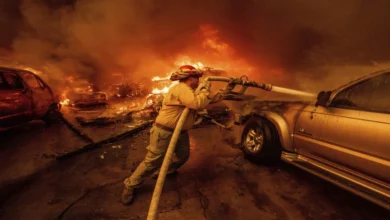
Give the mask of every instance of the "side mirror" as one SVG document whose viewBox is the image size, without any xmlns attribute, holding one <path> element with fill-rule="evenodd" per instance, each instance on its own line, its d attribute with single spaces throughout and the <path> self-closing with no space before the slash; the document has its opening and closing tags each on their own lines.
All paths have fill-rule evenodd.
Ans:
<svg viewBox="0 0 390 220">
<path fill-rule="evenodd" d="M 316 107 L 321 106 L 322 106 L 326 107 L 329 100 L 332 92 L 330 91 L 324 92 L 326 91 L 322 91 L 318 94 L 317 99 L 317 101 L 315 105 Z"/>
</svg>

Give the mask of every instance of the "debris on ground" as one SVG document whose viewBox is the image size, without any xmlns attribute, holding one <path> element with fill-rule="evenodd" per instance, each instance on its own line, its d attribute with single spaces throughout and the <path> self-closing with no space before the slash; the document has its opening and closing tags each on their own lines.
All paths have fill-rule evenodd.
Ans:
<svg viewBox="0 0 390 220">
<path fill-rule="evenodd" d="M 120 145 L 113 145 L 112 148 L 115 149 L 121 149 L 123 147 Z"/>
<path fill-rule="evenodd" d="M 133 122 L 135 118 L 148 118 L 155 117 L 155 115 L 153 115 L 153 111 L 149 109 L 135 109 L 137 110 L 132 110 L 127 112 L 127 113 L 114 116 L 100 116 L 89 118 L 81 116 L 76 116 L 75 118 L 78 123 L 82 126 L 102 126 L 114 124 L 119 123 L 129 123 Z M 134 127 L 131 125 L 127 126 L 130 127 Z"/>
<path fill-rule="evenodd" d="M 129 112 L 128 115 L 116 117 L 100 117 L 89 119 L 80 116 L 76 117 L 75 118 L 80 125 L 83 126 L 99 126 L 110 125 L 116 123 L 122 122 L 123 123 L 128 123 L 132 121 L 132 120 L 131 116 L 132 112 Z"/>
</svg>

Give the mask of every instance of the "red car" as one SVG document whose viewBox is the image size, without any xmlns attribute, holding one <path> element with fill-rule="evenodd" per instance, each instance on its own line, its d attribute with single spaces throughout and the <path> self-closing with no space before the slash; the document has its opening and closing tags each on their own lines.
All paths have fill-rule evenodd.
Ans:
<svg viewBox="0 0 390 220">
<path fill-rule="evenodd" d="M 25 70 L 1 67 L 0 68 L 0 131 L 8 129 L 30 121 L 36 119 L 41 119 L 48 123 L 50 123 L 58 117 L 60 106 L 58 100 L 49 86 L 38 76 L 31 72 Z"/>
</svg>

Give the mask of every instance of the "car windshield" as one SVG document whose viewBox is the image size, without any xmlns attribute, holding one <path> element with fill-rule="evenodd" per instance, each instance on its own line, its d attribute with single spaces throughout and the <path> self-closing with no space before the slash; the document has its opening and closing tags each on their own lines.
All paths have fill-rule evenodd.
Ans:
<svg viewBox="0 0 390 220">
<path fill-rule="evenodd" d="M 348 87 L 353 84 L 359 81 L 363 81 L 362 80 L 371 78 L 377 75 L 381 75 L 382 74 L 390 71 L 390 69 L 388 70 L 384 70 L 372 73 L 368 75 L 363 76 L 349 82 L 350 83 L 344 84 L 332 90 L 332 92 L 339 91 L 341 89 Z"/>
</svg>

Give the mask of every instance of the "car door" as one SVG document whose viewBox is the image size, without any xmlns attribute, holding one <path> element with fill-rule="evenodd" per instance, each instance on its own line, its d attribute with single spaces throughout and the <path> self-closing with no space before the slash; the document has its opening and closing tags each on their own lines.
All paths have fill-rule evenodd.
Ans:
<svg viewBox="0 0 390 220">
<path fill-rule="evenodd" d="M 379 107 L 382 102 L 382 109 L 388 103 L 389 91 L 389 73 L 384 73 L 356 83 L 340 91 L 335 94 L 328 107 L 314 107 L 312 112 L 307 111 L 303 117 L 298 120 L 296 132 L 299 133 L 303 127 L 316 128 L 312 130 L 313 134 L 311 138 L 300 138 L 298 133 L 296 140 L 294 138 L 298 150 L 303 154 L 313 155 L 338 165 L 351 171 L 357 172 L 386 181 L 390 181 L 390 175 L 388 175 L 389 166 L 390 128 L 390 119 L 389 115 L 385 110 L 378 112 L 369 109 L 370 103 L 375 103 Z"/>
<path fill-rule="evenodd" d="M 331 117 L 328 123 L 326 136 L 328 141 L 336 146 L 333 152 L 337 157 L 334 157 L 334 161 L 361 173 L 371 176 L 386 182 L 390 182 L 390 102 L 390 73 L 384 73 L 358 83 L 344 90 L 337 94 L 330 104 L 330 109 L 337 109 L 340 111 L 349 111 L 355 109 L 361 110 L 356 119 L 349 118 L 344 120 L 353 122 L 352 128 L 346 128 L 338 122 L 339 117 Z M 339 126 L 343 129 L 335 129 L 332 131 L 329 129 Z"/>
<path fill-rule="evenodd" d="M 35 75 L 35 76 L 43 91 L 43 97 L 42 97 L 45 101 L 48 107 L 49 106 L 52 104 L 57 103 L 59 102 L 57 98 L 54 94 L 52 90 L 39 76 Z"/>
<path fill-rule="evenodd" d="M 0 127 L 11 127 L 30 120 L 32 117 L 32 102 L 27 90 L 24 86 L 21 80 L 18 75 L 14 72 L 10 71 L 4 71 L 0 73 Z"/>
<path fill-rule="evenodd" d="M 50 94 L 49 89 L 33 74 L 29 72 L 25 71 L 22 71 L 18 74 L 20 74 L 24 81 L 29 87 L 31 91 L 33 103 L 34 110 L 34 114 L 38 117 L 41 117 L 45 115 L 47 111 L 49 106 L 52 102 L 52 98 Z"/>
</svg>

